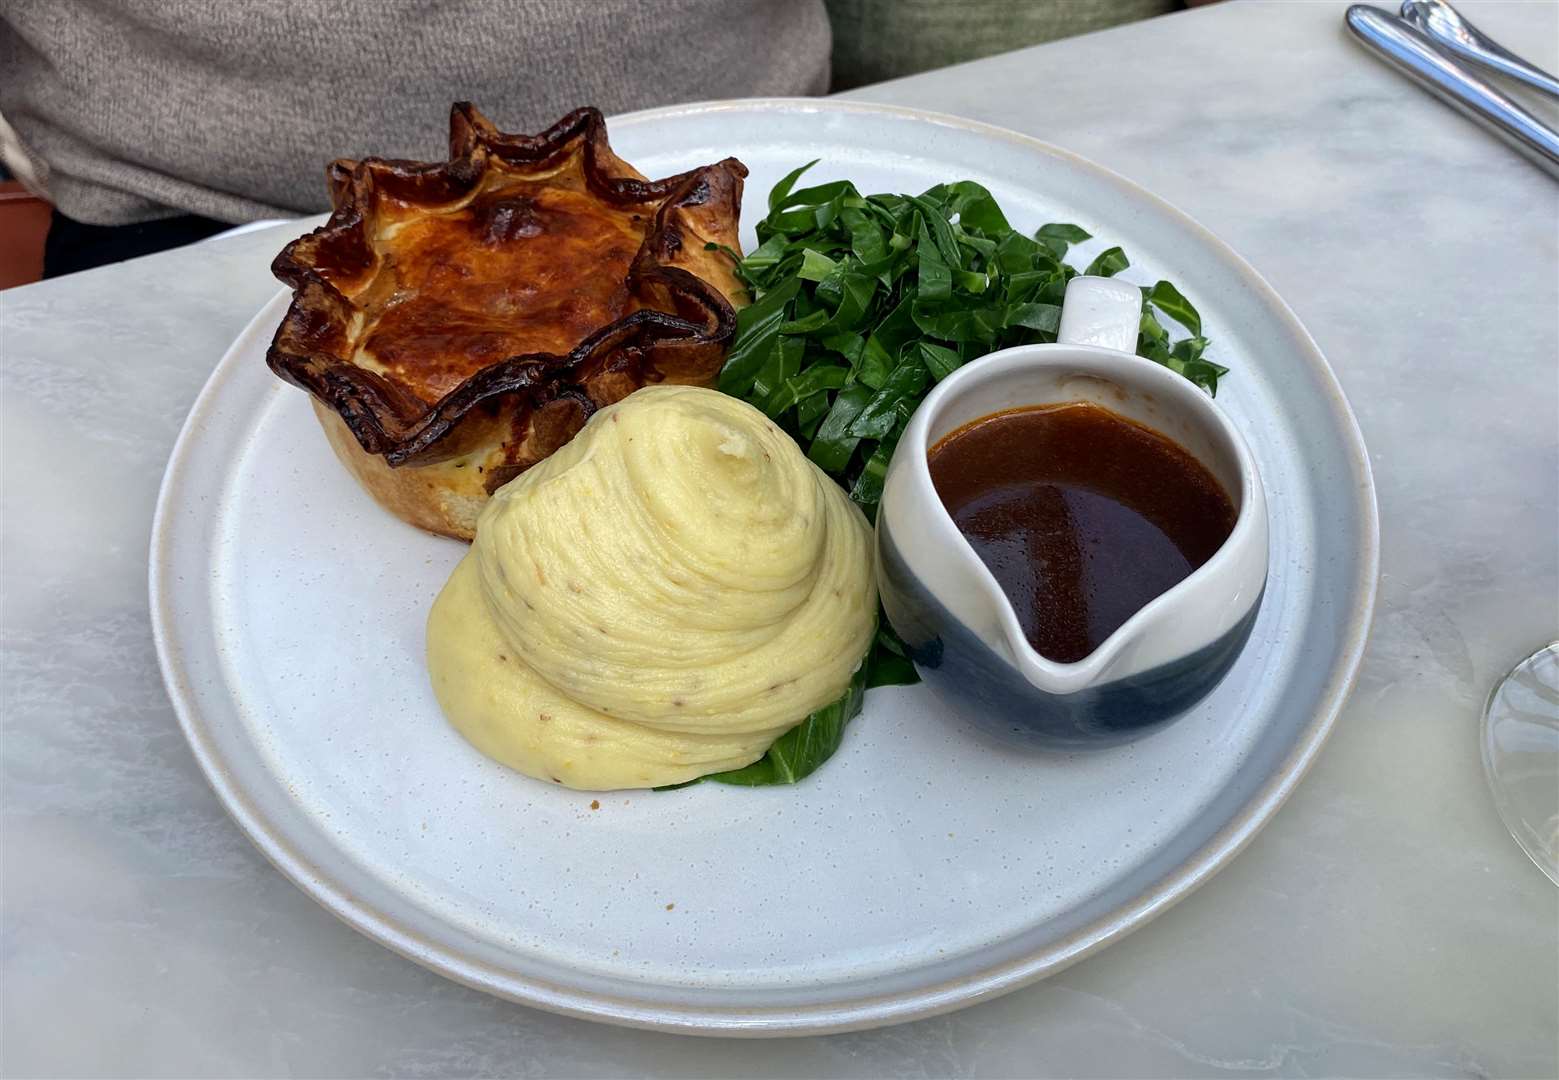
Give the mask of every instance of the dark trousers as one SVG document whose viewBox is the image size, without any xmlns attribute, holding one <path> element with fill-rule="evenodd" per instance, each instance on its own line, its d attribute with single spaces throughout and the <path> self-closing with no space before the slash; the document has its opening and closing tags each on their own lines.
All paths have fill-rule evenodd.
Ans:
<svg viewBox="0 0 1559 1080">
<path fill-rule="evenodd" d="M 192 243 L 230 228 L 231 224 L 195 215 L 184 215 L 148 222 L 117 226 L 102 226 L 80 223 L 54 210 L 45 243 L 43 277 L 50 278 Z"/>
</svg>

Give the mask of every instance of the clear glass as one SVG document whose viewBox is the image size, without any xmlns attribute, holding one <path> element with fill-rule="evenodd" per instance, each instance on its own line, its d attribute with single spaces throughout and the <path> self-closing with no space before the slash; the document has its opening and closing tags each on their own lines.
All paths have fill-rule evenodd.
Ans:
<svg viewBox="0 0 1559 1080">
<path fill-rule="evenodd" d="M 1559 884 L 1559 642 L 1554 642 L 1527 657 L 1493 688 L 1486 706 L 1482 726 L 1482 750 L 1485 769 L 1501 819 L 1528 856 L 1555 884 Z"/>
</svg>

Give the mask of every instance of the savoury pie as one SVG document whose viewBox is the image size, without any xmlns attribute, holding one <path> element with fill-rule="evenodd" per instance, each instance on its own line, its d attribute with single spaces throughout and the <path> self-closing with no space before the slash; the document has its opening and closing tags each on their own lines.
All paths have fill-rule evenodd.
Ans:
<svg viewBox="0 0 1559 1080">
<path fill-rule="evenodd" d="M 594 411 L 649 383 L 712 384 L 735 330 L 734 303 L 743 297 L 733 271 L 744 166 L 733 158 L 652 182 L 612 153 L 600 111 L 582 107 L 537 136 L 503 134 L 467 102 L 452 107 L 449 161 L 434 163 L 378 159 L 334 162 L 327 170 L 334 210 L 326 225 L 286 246 L 272 270 L 294 293 L 267 356 L 277 375 L 309 392 L 335 453 L 382 506 L 414 525 L 449 536 L 471 539 L 478 512 L 493 491 L 564 444 Z"/>
</svg>

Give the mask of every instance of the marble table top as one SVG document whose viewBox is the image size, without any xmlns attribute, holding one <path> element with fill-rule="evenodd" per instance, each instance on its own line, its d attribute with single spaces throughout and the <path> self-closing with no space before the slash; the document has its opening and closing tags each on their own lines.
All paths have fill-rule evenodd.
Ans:
<svg viewBox="0 0 1559 1080">
<path fill-rule="evenodd" d="M 1227 3 L 858 91 L 852 96 L 953 112 L 1032 133 L 1112 167 L 1185 209 L 1247 257 L 1292 305 L 1328 355 L 1358 413 L 1379 483 L 1384 567 L 1374 633 L 1357 689 L 1316 767 L 1271 826 L 1218 878 L 1144 930 L 1044 983 L 955 1014 L 873 1032 L 761 1043 L 706 1040 L 616 1029 L 519 1008 L 446 981 L 354 934 L 272 870 L 226 817 L 186 749 L 158 676 L 147 620 L 146 565 L 151 509 L 165 459 L 187 408 L 224 347 L 276 288 L 266 269 L 284 234 L 260 231 L 0 294 L 0 376 L 3 380 L 3 668 L 0 672 L 0 900 L 0 1071 L 7 1075 L 457 1075 L 1552 1076 L 1559 1072 L 1559 894 L 1504 833 L 1481 776 L 1476 729 L 1484 696 L 1508 666 L 1559 631 L 1559 186 L 1531 165 L 1373 60 L 1344 35 L 1341 3 Z M 1559 4 L 1463 4 L 1478 25 L 1549 69 L 1559 68 Z"/>
</svg>

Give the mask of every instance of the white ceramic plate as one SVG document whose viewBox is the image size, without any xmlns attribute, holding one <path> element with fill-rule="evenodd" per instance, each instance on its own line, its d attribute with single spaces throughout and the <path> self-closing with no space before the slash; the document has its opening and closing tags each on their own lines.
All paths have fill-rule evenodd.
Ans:
<svg viewBox="0 0 1559 1080">
<path fill-rule="evenodd" d="M 728 1034 L 801 1033 L 864 1027 L 945 1011 L 1042 978 L 1145 923 L 1215 873 L 1271 817 L 1318 751 L 1352 682 L 1370 621 L 1377 567 L 1376 505 L 1362 440 L 1331 371 L 1295 317 L 1249 267 L 1196 224 L 1133 185 L 1074 156 L 1014 133 L 952 118 L 836 101 L 773 101 L 678 107 L 613 120 L 613 147 L 652 177 L 735 154 L 751 168 L 744 214 L 749 239 L 771 184 L 798 163 L 820 157 L 811 182 L 849 176 L 864 190 L 914 191 L 963 176 L 987 184 L 1019 227 L 1074 221 L 1101 238 L 1073 253 L 1081 261 L 1108 242 L 1125 245 L 1137 282 L 1171 276 L 1201 308 L 1215 357 L 1233 369 L 1218 399 L 1248 440 L 1270 491 L 1272 552 L 1269 588 L 1250 644 L 1224 685 L 1179 724 L 1133 745 L 1089 756 L 1032 756 L 993 746 L 947 722 L 923 687 L 874 690 L 836 757 L 800 786 L 756 790 L 705 784 L 667 793 L 580 794 L 534 781 L 487 761 L 444 722 L 424 677 L 423 618 L 463 546 L 421 533 L 380 511 L 335 461 L 302 393 L 272 377 L 262 358 L 286 298 L 270 303 L 231 347 L 194 407 L 168 465 L 153 532 L 150 592 L 155 635 L 169 691 L 198 760 L 237 821 L 282 871 L 349 925 L 455 980 L 542 1008 L 639 1026 Z"/>
</svg>

